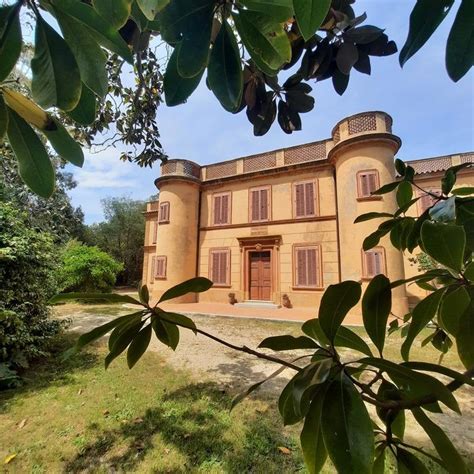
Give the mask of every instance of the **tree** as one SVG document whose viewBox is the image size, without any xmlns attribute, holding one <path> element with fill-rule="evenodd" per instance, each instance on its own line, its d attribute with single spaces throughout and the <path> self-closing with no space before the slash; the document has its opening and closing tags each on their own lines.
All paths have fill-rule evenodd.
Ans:
<svg viewBox="0 0 474 474">
<path fill-rule="evenodd" d="M 59 321 L 50 319 L 50 310 L 47 304 L 48 300 L 59 290 L 56 278 L 58 260 L 54 245 L 54 239 L 51 234 L 36 229 L 30 225 L 29 216 L 12 204 L 0 201 L 0 369 L 0 387 L 16 383 L 18 371 L 26 368 L 31 360 L 46 354 L 51 337 L 57 334 L 62 326 Z"/>
<path fill-rule="evenodd" d="M 123 269 L 118 276 L 117 283 L 121 285 L 136 285 L 142 276 L 143 253 L 143 247 L 145 227 L 145 221 L 143 215 L 146 206 L 144 202 L 124 197 L 120 198 L 109 198 L 102 200 L 102 204 L 106 221 L 89 226 L 89 242 L 97 246 L 123 264 Z"/>
<path fill-rule="evenodd" d="M 61 283 L 62 290 L 84 292 L 88 293 L 93 292 L 106 292 L 111 290 L 115 284 L 117 275 L 123 268 L 122 264 L 114 260 L 111 256 L 94 246 L 86 246 L 76 241 L 71 241 L 66 246 L 62 255 L 62 260 L 59 271 L 58 279 Z"/>
</svg>

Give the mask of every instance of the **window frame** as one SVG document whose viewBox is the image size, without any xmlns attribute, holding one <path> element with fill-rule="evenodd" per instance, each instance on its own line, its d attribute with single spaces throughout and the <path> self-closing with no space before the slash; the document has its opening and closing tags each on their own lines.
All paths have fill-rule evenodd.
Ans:
<svg viewBox="0 0 474 474">
<path fill-rule="evenodd" d="M 420 199 L 418 199 L 417 204 L 417 208 L 418 216 L 420 216 L 425 212 L 428 207 L 424 209 L 422 207 L 422 201 L 423 197 L 427 196 L 430 197 L 428 193 L 418 190 L 417 195 Z M 439 195 L 442 195 L 442 189 L 440 188 L 431 188 L 431 187 L 426 190 L 431 193 L 439 193 Z"/>
<path fill-rule="evenodd" d="M 156 258 L 156 255 L 151 255 L 151 261 L 149 271 L 150 269 L 149 275 L 149 279 L 150 283 L 153 283 L 155 279 Z"/>
<path fill-rule="evenodd" d="M 374 191 L 380 188 L 380 177 L 378 169 L 367 169 L 365 170 L 361 170 L 356 173 L 357 191 L 357 200 L 377 200 L 382 199 L 382 196 L 374 195 L 371 194 L 365 195 L 362 192 L 362 184 L 361 175 L 366 174 L 371 174 L 375 175 L 376 179 L 376 185 Z"/>
<path fill-rule="evenodd" d="M 293 279 L 292 283 L 292 288 L 295 290 L 307 290 L 305 291 L 324 290 L 323 270 L 322 249 L 322 243 L 303 243 L 301 244 L 293 244 L 292 253 L 292 275 Z M 316 278 L 316 285 L 312 286 L 306 285 L 298 285 L 297 260 L 297 252 L 302 249 L 315 249 L 317 253 L 317 261 L 319 261 L 319 267 L 317 267 Z"/>
<path fill-rule="evenodd" d="M 232 223 L 232 191 L 223 191 L 221 192 L 216 192 L 211 195 L 211 225 L 216 227 L 220 226 L 229 225 Z M 215 198 L 224 196 L 228 196 L 228 205 L 227 222 L 217 223 L 215 221 Z"/>
<path fill-rule="evenodd" d="M 310 179 L 292 182 L 292 213 L 293 219 L 303 219 L 312 217 L 316 217 L 320 215 L 319 191 L 319 187 L 318 178 Z M 301 216 L 297 216 L 296 190 L 296 186 L 301 185 L 305 185 L 309 183 L 313 183 L 314 201 L 314 214 L 307 214 L 305 209 L 305 214 Z M 305 197 L 305 206 L 306 208 L 306 195 Z M 306 193 L 306 189 L 304 192 Z"/>
<path fill-rule="evenodd" d="M 249 223 L 255 223 L 270 222 L 272 219 L 272 185 L 263 185 L 259 186 L 252 187 L 248 189 L 248 212 L 249 210 L 248 219 Z M 262 219 L 254 220 L 252 217 L 252 213 L 253 201 L 252 197 L 254 192 L 261 191 L 266 189 L 267 193 L 267 219 Z"/>
<path fill-rule="evenodd" d="M 163 255 L 156 255 L 155 258 L 155 280 L 166 280 L 167 278 L 167 256 Z M 158 273 L 158 263 L 159 259 L 162 259 L 164 263 L 163 266 L 163 272 L 160 276 Z"/>
<path fill-rule="evenodd" d="M 378 273 L 387 276 L 386 254 L 385 247 L 381 246 L 376 246 L 367 251 L 361 249 L 362 269 L 362 280 L 370 280 L 378 275 L 378 274 L 368 275 L 367 269 L 367 265 L 366 254 L 375 250 L 380 252 L 382 256 L 382 272 Z"/>
<path fill-rule="evenodd" d="M 209 252 L 208 277 L 213 283 L 213 288 L 231 288 L 231 247 L 216 247 L 211 249 L 210 247 Z M 225 283 L 218 282 L 214 282 L 213 277 L 213 269 L 214 271 L 213 262 L 213 255 L 216 253 L 227 253 L 227 258 L 226 279 Z"/>
<path fill-rule="evenodd" d="M 160 225 L 163 224 L 168 224 L 170 221 L 170 202 L 168 201 L 164 201 L 159 203 L 159 211 L 158 222 Z M 167 207 L 167 219 L 163 219 L 162 214 L 162 207 L 165 206 Z"/>
<path fill-rule="evenodd" d="M 153 219 L 152 234 L 152 245 L 155 245 L 157 242 L 157 235 L 159 223 L 158 217 L 155 219 Z"/>
</svg>

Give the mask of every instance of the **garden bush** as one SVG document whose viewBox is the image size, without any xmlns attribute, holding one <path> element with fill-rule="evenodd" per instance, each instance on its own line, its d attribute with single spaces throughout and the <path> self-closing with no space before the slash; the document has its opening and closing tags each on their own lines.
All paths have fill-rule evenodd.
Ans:
<svg viewBox="0 0 474 474">
<path fill-rule="evenodd" d="M 108 292 L 115 284 L 117 275 L 123 268 L 123 264 L 118 262 L 105 252 L 94 246 L 86 246 L 76 241 L 71 241 L 66 247 L 62 256 L 62 263 L 59 273 L 59 278 L 62 290 L 70 291 L 89 292 L 93 291 L 98 292 Z"/>
<path fill-rule="evenodd" d="M 49 298 L 56 293 L 58 288 L 56 277 L 58 262 L 52 236 L 48 233 L 39 231 L 28 225 L 27 215 L 10 203 L 0 202 L 0 369 L 0 387 L 15 383 L 18 371 L 28 366 L 30 360 L 47 354 L 48 341 L 61 330 L 61 322 L 50 319 L 50 311 L 47 305 Z"/>
</svg>

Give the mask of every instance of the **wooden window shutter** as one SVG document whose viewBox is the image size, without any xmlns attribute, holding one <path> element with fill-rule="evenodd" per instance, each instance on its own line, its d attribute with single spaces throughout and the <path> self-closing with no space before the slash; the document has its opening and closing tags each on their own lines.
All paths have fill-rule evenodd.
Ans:
<svg viewBox="0 0 474 474">
<path fill-rule="evenodd" d="M 307 286 L 317 286 L 317 277 L 318 273 L 317 262 L 317 252 L 314 248 L 312 249 L 307 249 L 306 251 L 307 269 L 308 273 L 307 278 Z"/>
<path fill-rule="evenodd" d="M 366 197 L 370 195 L 369 188 L 368 174 L 360 174 L 359 176 L 360 182 L 361 197 Z"/>
<path fill-rule="evenodd" d="M 152 243 L 155 244 L 157 243 L 157 238 L 158 224 L 158 220 L 154 220 L 153 222 L 152 239 Z"/>
<path fill-rule="evenodd" d="M 296 272 L 297 286 L 307 286 L 307 281 L 306 277 L 307 273 L 306 257 L 306 253 L 305 249 L 296 249 Z"/>
<path fill-rule="evenodd" d="M 229 194 L 226 194 L 221 196 L 221 219 L 220 223 L 223 224 L 228 224 L 229 222 Z"/>
<path fill-rule="evenodd" d="M 254 191 L 251 191 L 251 220 L 254 221 L 258 221 L 259 219 L 259 215 L 260 201 L 259 196 L 260 198 L 260 194 L 258 190 Z"/>
<path fill-rule="evenodd" d="M 374 276 L 383 273 L 383 256 L 381 252 L 376 250 L 373 254 L 374 266 Z"/>
<path fill-rule="evenodd" d="M 374 253 L 372 252 L 367 252 L 365 253 L 366 259 L 366 276 L 370 277 L 375 275 L 375 264 Z"/>
<path fill-rule="evenodd" d="M 305 193 L 304 184 L 296 184 L 295 187 L 295 217 L 303 217 L 305 214 Z"/>
<path fill-rule="evenodd" d="M 211 250 L 211 254 L 210 263 L 211 266 L 210 271 L 210 278 L 215 285 L 229 285 L 230 265 L 230 250 Z"/>
<path fill-rule="evenodd" d="M 214 224 L 221 224 L 221 205 L 222 197 L 220 196 L 214 196 Z"/>
<path fill-rule="evenodd" d="M 219 283 L 224 284 L 226 284 L 227 280 L 227 252 L 220 252 L 219 254 L 220 258 L 219 265 Z"/>
<path fill-rule="evenodd" d="M 260 207 L 259 220 L 268 220 L 269 210 L 269 208 L 268 189 L 264 189 L 260 190 Z"/>
<path fill-rule="evenodd" d="M 305 183 L 305 215 L 308 216 L 314 216 L 315 214 L 315 189 L 314 182 L 307 182 L 309 183 Z"/>
<path fill-rule="evenodd" d="M 377 175 L 375 172 L 373 173 L 368 174 L 368 196 L 371 196 L 371 193 L 375 191 L 376 190 L 378 185 L 377 180 Z"/>
<path fill-rule="evenodd" d="M 159 222 L 167 222 L 169 221 L 170 213 L 170 207 L 169 202 L 164 202 L 160 204 L 159 218 Z"/>
<path fill-rule="evenodd" d="M 152 256 L 151 260 L 150 271 L 150 280 L 152 283 L 155 277 L 155 270 L 156 260 L 156 256 Z"/>
</svg>

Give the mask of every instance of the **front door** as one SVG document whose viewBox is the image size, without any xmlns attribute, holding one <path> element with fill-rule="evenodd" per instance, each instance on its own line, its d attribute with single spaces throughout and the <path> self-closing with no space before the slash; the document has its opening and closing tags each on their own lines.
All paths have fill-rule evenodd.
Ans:
<svg viewBox="0 0 474 474">
<path fill-rule="evenodd" d="M 271 251 L 257 251 L 249 253 L 250 265 L 249 264 L 250 269 L 249 282 L 250 283 L 249 294 L 251 300 L 263 300 L 267 301 L 271 300 L 271 277 L 272 273 L 271 268 Z"/>
</svg>

